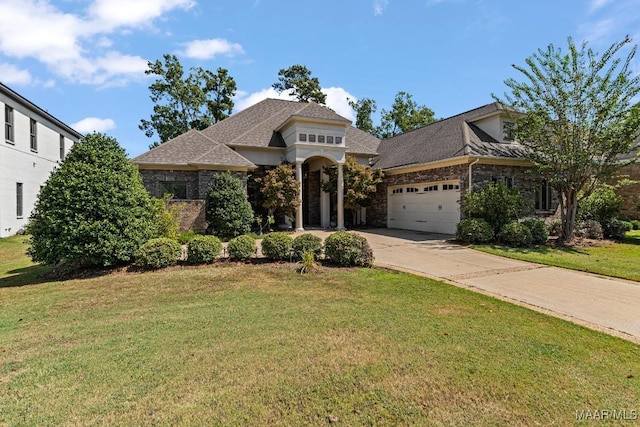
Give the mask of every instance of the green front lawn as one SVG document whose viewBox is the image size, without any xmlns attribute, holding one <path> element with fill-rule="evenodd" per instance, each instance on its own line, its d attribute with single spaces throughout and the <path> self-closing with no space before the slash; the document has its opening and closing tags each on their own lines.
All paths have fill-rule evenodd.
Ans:
<svg viewBox="0 0 640 427">
<path fill-rule="evenodd" d="M 566 248 L 537 247 L 533 248 L 512 248 L 499 245 L 472 245 L 474 249 L 493 254 L 525 261 L 583 271 L 631 280 L 640 281 L 640 231 L 628 232 L 624 242 L 593 246 Z"/>
<path fill-rule="evenodd" d="M 320 425 L 334 422 L 343 425 L 563 425 L 576 423 L 576 411 L 617 410 L 640 410 L 640 346 L 469 291 L 419 277 L 376 269 L 329 269 L 317 275 L 300 275 L 286 264 L 266 266 L 225 264 L 209 267 L 180 267 L 149 273 L 115 273 L 96 278 L 32 284 L 20 272 L 8 273 L 4 257 L 16 257 L 17 245 L 0 242 L 0 425 Z"/>
</svg>

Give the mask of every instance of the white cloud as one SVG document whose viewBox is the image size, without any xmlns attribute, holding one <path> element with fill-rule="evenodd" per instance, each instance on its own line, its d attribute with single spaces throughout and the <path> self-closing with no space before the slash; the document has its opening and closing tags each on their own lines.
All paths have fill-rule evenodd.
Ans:
<svg viewBox="0 0 640 427">
<path fill-rule="evenodd" d="M 198 59 L 211 59 L 218 55 L 222 55 L 232 56 L 236 54 L 243 54 L 244 51 L 241 45 L 236 43 L 232 43 L 224 39 L 216 38 L 215 39 L 195 40 L 186 44 L 186 47 L 183 53 L 186 57 Z"/>
<path fill-rule="evenodd" d="M 374 0 L 373 7 L 374 11 L 374 15 L 378 16 L 383 14 L 384 10 L 388 4 L 388 0 Z"/>
<path fill-rule="evenodd" d="M 51 4 L 50 0 L 1 0 L 0 5 L 0 14 L 2 21 L 0 28 L 0 53 L 15 59 L 33 58 L 42 63 L 54 74 L 72 82 L 90 84 L 108 85 L 125 83 L 134 78 L 143 78 L 148 62 L 140 57 L 119 52 L 108 35 L 117 32 L 122 35 L 137 29 L 148 28 L 165 14 L 176 9 L 188 10 L 197 4 L 192 0 L 91 0 L 87 9 L 71 13 L 62 11 Z"/>
<path fill-rule="evenodd" d="M 621 41 L 624 37 L 627 34 L 633 38 L 639 35 L 638 27 L 640 26 L 640 14 L 637 13 L 638 7 L 638 0 L 616 0 L 615 2 L 611 0 L 591 0 L 588 7 L 589 19 L 584 21 L 578 28 L 577 35 L 579 39 L 584 39 L 597 46 L 607 46 L 616 41 Z"/>
<path fill-rule="evenodd" d="M 0 64 L 0 81 L 7 84 L 27 85 L 32 82 L 32 76 L 28 70 L 23 70 L 19 69 L 13 65 L 9 64 Z"/>
<path fill-rule="evenodd" d="M 589 5 L 589 12 L 592 13 L 602 8 L 612 1 L 610 0 L 591 0 L 591 1 Z"/>
<path fill-rule="evenodd" d="M 356 97 L 352 95 L 344 89 L 339 87 L 322 88 L 321 90 L 327 96 L 326 105 L 340 115 L 352 121 L 355 121 L 355 116 L 353 110 L 348 104 L 348 99 L 356 100 Z M 239 112 L 265 99 L 270 98 L 290 100 L 295 100 L 295 97 L 291 95 L 291 91 L 284 91 L 280 94 L 274 89 L 270 87 L 250 94 L 243 92 L 239 92 L 234 100 L 235 104 L 235 111 Z"/>
<path fill-rule="evenodd" d="M 93 132 L 93 131 L 102 132 L 115 128 L 115 122 L 111 119 L 102 119 L 94 117 L 88 117 L 70 125 L 72 128 L 83 134 Z"/>
</svg>

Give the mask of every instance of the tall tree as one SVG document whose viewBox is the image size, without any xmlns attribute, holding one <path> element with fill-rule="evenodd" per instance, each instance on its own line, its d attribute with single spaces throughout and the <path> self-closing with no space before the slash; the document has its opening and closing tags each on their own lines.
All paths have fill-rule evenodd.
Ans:
<svg viewBox="0 0 640 427">
<path fill-rule="evenodd" d="M 613 43 L 601 56 L 588 47 L 585 41 L 578 48 L 569 37 L 567 53 L 551 44 L 525 60 L 526 66 L 513 66 L 525 77 L 522 83 L 511 78 L 504 82 L 512 91 L 505 94 L 505 101 L 495 99 L 523 115 L 513 115 L 516 125 L 515 134 L 518 141 L 528 149 L 528 156 L 537 171 L 559 195 L 562 224 L 562 237 L 566 242 L 573 239 L 578 203 L 581 198 L 589 196 L 601 180 L 626 164 L 617 159 L 618 155 L 630 152 L 640 132 L 640 103 L 633 103 L 635 98 L 640 92 L 640 76 L 631 74 L 630 66 L 637 50 L 634 45 L 623 61 L 619 54 L 621 49 L 632 41 L 628 37 L 621 41 Z"/>
<path fill-rule="evenodd" d="M 356 127 L 359 129 L 371 134 L 376 134 L 371 115 L 378 109 L 375 100 L 368 98 L 363 98 L 357 101 L 348 99 L 349 106 L 355 110 L 356 114 Z"/>
<path fill-rule="evenodd" d="M 149 120 L 142 119 L 139 127 L 150 138 L 157 134 L 160 142 L 154 142 L 150 147 L 156 146 L 180 135 L 191 129 L 203 129 L 222 120 L 230 115 L 234 106 L 233 99 L 236 93 L 236 82 L 228 73 L 226 69 L 218 68 L 216 73 L 199 67 L 191 68 L 191 72 L 185 76 L 184 70 L 176 55 L 164 54 L 164 63 L 159 60 L 148 63 L 148 69 L 145 74 L 158 76 L 154 83 L 149 86 L 151 100 L 155 104 Z"/>
<path fill-rule="evenodd" d="M 289 89 L 299 102 L 308 102 L 312 101 L 324 105 L 326 102 L 326 96 L 322 91 L 317 77 L 311 77 L 312 73 L 306 66 L 300 65 L 294 65 L 286 69 L 281 69 L 278 74 L 278 81 L 271 86 L 279 93 Z"/>
<path fill-rule="evenodd" d="M 353 224 L 355 224 L 357 216 L 357 211 L 362 208 L 370 206 L 377 189 L 377 185 L 382 182 L 382 171 L 379 169 L 374 169 L 367 165 L 359 164 L 354 156 L 347 156 L 346 160 L 343 166 L 344 188 L 344 207 L 352 212 Z M 322 183 L 322 190 L 326 192 L 333 193 L 337 193 L 337 168 L 334 166 L 323 167 L 324 173 L 328 175 L 329 179 Z"/>
<path fill-rule="evenodd" d="M 426 106 L 420 106 L 412 99 L 412 95 L 403 91 L 399 91 L 396 95 L 394 102 L 390 111 L 382 109 L 381 114 L 381 124 L 376 130 L 376 136 L 381 139 L 389 138 L 421 127 L 431 123 L 435 121 L 434 112 Z"/>
<path fill-rule="evenodd" d="M 280 210 L 284 215 L 293 218 L 299 205 L 298 197 L 300 190 L 300 183 L 295 178 L 295 173 L 292 165 L 288 163 L 284 163 L 266 172 L 265 177 L 257 178 L 256 181 L 262 184 L 263 207 L 267 208 L 269 215 L 273 215 L 276 210 Z"/>
</svg>

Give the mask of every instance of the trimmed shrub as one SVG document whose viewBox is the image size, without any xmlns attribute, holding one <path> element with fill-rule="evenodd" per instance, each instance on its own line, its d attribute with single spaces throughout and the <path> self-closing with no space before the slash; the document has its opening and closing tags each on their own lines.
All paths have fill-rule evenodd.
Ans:
<svg viewBox="0 0 640 427">
<path fill-rule="evenodd" d="M 242 235 L 232 239 L 228 242 L 227 249 L 230 259 L 235 260 L 244 260 L 252 258 L 255 254 L 257 249 L 255 239 L 253 236 L 247 235 Z"/>
<path fill-rule="evenodd" d="M 41 190 L 27 229 L 31 236 L 28 252 L 34 262 L 53 265 L 63 262 L 70 269 L 88 266 L 106 266 L 122 264 L 132 261 L 139 247 L 153 237 L 156 231 L 152 206 L 137 169 L 130 161 L 116 139 L 96 132 L 85 136 L 73 146 L 67 156 L 53 172 Z"/>
<path fill-rule="evenodd" d="M 620 240 L 624 239 L 626 232 L 630 231 L 632 227 L 630 223 L 616 219 L 611 219 L 603 224 L 604 236 L 616 240 Z"/>
<path fill-rule="evenodd" d="M 179 225 L 176 219 L 176 215 L 180 209 L 177 205 L 171 206 L 170 207 L 169 202 L 171 199 L 171 195 L 167 194 L 161 198 L 151 198 L 155 218 L 156 232 L 155 237 L 164 237 L 173 239 L 177 239 L 179 229 Z"/>
<path fill-rule="evenodd" d="M 337 231 L 326 238 L 324 246 L 325 259 L 335 264 L 343 266 L 356 266 L 369 267 L 373 265 L 373 252 L 366 239 L 358 234 L 344 231 Z"/>
<path fill-rule="evenodd" d="M 624 199 L 615 192 L 614 187 L 607 185 L 601 185 L 590 195 L 579 202 L 578 211 L 578 219 L 583 220 L 587 220 L 591 219 L 599 222 L 604 226 L 605 223 L 615 218 L 622 208 Z"/>
<path fill-rule="evenodd" d="M 156 238 L 148 241 L 140 247 L 136 254 L 135 264 L 140 267 L 147 269 L 157 269 L 175 265 L 181 256 L 181 246 L 176 240 L 167 238 Z"/>
<path fill-rule="evenodd" d="M 531 233 L 532 237 L 532 244 L 538 245 L 542 245 L 546 243 L 549 237 L 549 233 L 546 225 L 544 221 L 538 218 L 529 218 L 522 221 L 521 223 L 527 227 Z"/>
<path fill-rule="evenodd" d="M 215 236 L 204 236 L 196 235 L 187 242 L 187 262 L 190 264 L 201 264 L 212 263 L 220 254 L 222 250 L 222 244 L 219 238 Z"/>
<path fill-rule="evenodd" d="M 478 218 L 485 219 L 490 226 L 495 234 L 506 224 L 519 218 L 525 210 L 526 206 L 525 202 L 520 192 L 515 188 L 509 188 L 503 183 L 494 184 L 493 182 L 488 182 L 484 187 L 473 191 L 464 195 L 462 203 L 463 209 L 469 218 Z"/>
<path fill-rule="evenodd" d="M 521 223 L 514 221 L 503 226 L 500 232 L 500 240 L 507 245 L 517 247 L 523 247 L 531 245 L 532 241 L 532 234 L 528 227 Z"/>
<path fill-rule="evenodd" d="M 274 260 L 289 260 L 291 256 L 291 251 L 293 240 L 293 238 L 284 232 L 275 232 L 267 234 L 262 240 L 261 245 L 263 255 L 268 258 Z"/>
<path fill-rule="evenodd" d="M 457 240 L 466 243 L 486 243 L 494 239 L 494 233 L 491 227 L 486 220 L 478 218 L 468 218 L 460 221 L 457 226 L 456 235 Z"/>
<path fill-rule="evenodd" d="M 630 221 L 632 225 L 632 229 L 635 230 L 640 230 L 640 220 L 637 220 L 635 219 Z"/>
<path fill-rule="evenodd" d="M 191 240 L 197 236 L 199 236 L 200 235 L 193 230 L 189 230 L 184 232 L 183 232 L 178 235 L 177 239 L 180 244 L 186 244 Z"/>
<path fill-rule="evenodd" d="M 207 195 L 206 204 L 206 218 L 208 222 L 210 230 L 214 235 L 225 237 L 232 237 L 248 233 L 251 229 L 251 225 L 253 222 L 253 212 L 242 183 L 240 179 L 229 172 L 222 172 L 214 175 L 211 186 Z"/>
<path fill-rule="evenodd" d="M 294 238 L 292 246 L 295 260 L 302 260 L 304 253 L 311 252 L 316 260 L 319 258 L 322 252 L 322 240 L 320 237 L 313 235 L 309 233 L 305 233 L 298 236 Z"/>
<path fill-rule="evenodd" d="M 598 221 L 594 220 L 585 220 L 578 223 L 575 234 L 580 237 L 591 239 L 603 239 L 604 235 L 603 227 Z"/>
</svg>

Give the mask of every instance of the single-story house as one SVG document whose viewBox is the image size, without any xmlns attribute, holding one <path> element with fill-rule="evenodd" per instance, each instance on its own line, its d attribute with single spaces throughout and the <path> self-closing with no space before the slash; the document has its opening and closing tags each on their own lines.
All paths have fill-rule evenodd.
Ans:
<svg viewBox="0 0 640 427">
<path fill-rule="evenodd" d="M 285 160 L 295 165 L 296 177 L 301 183 L 300 205 L 295 220 L 295 228 L 336 226 L 339 230 L 345 226 L 342 192 L 333 197 L 321 190 L 321 182 L 327 179 L 322 170 L 323 166 L 337 165 L 339 182 L 346 156 L 354 156 L 359 162 L 381 168 L 384 173 L 384 180 L 371 206 L 358 214 L 358 222 L 377 226 L 453 234 L 461 217 L 460 208 L 461 195 L 469 189 L 469 184 L 477 185 L 491 180 L 519 188 L 539 211 L 547 212 L 555 209 L 557 202 L 544 182 L 533 182 L 526 172 L 530 165 L 523 155 L 523 149 L 512 137 L 511 130 L 513 125 L 506 110 L 499 103 L 492 103 L 434 123 L 413 131 L 382 141 L 352 126 L 350 121 L 322 105 L 273 99 L 267 99 L 201 131 L 192 130 L 133 159 L 140 171 L 145 186 L 151 195 L 158 198 L 168 191 L 181 200 L 204 200 L 213 174 L 225 170 L 235 172 L 246 183 L 249 199 L 255 203 L 260 188 L 252 183 L 251 175 L 258 169 L 276 166 Z M 204 216 L 202 203 L 193 217 Z"/>
</svg>

